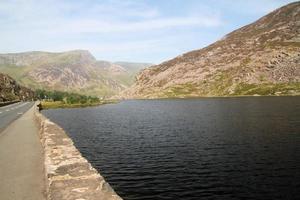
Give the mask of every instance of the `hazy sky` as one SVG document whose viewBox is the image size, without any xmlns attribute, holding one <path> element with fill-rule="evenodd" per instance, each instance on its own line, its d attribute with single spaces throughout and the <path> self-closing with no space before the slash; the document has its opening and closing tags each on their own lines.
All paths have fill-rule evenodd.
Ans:
<svg viewBox="0 0 300 200">
<path fill-rule="evenodd" d="M 63 51 L 77 49 L 87 49 L 98 59 L 114 61 L 134 61 L 158 63 L 186 52 L 203 47 L 219 39 L 233 30 L 256 20 L 271 11 L 292 1 L 286 0 L 0 0 L 0 53 L 40 50 L 45 51 Z"/>
</svg>

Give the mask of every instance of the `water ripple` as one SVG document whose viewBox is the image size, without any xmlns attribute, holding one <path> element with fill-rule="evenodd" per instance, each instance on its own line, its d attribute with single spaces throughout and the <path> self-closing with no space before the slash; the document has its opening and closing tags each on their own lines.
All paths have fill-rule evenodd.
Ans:
<svg viewBox="0 0 300 200">
<path fill-rule="evenodd" d="M 233 98 L 225 99 L 221 98 L 180 100 L 156 100 L 126 101 L 119 104 L 80 109 L 63 109 L 43 111 L 45 115 L 62 126 L 70 135 L 81 152 L 100 172 L 121 196 L 126 200 L 151 200 L 184 199 L 188 200 L 213 199 L 300 199 L 300 110 L 300 97 L 261 97 L 259 98 Z"/>
</svg>

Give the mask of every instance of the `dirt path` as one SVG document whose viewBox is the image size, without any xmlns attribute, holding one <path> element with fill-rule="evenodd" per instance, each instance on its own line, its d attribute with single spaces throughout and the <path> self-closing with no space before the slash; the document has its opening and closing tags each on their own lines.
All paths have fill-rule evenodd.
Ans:
<svg viewBox="0 0 300 200">
<path fill-rule="evenodd" d="M 22 116 L 7 127 L 0 135 L 0 199 L 7 200 L 45 200 L 45 192 L 43 156 L 43 152 L 41 144 L 39 140 L 38 129 L 34 119 L 34 109 L 31 108 Z"/>
</svg>

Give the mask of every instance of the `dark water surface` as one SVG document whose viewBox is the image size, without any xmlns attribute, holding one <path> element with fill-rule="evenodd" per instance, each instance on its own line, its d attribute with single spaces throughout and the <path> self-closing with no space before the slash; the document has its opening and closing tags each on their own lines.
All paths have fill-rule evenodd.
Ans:
<svg viewBox="0 0 300 200">
<path fill-rule="evenodd" d="M 90 108 L 46 110 L 43 113 L 66 130 L 81 152 L 100 172 L 112 186 L 118 194 L 126 200 L 185 199 L 183 200 L 203 199 L 300 199 L 300 97 L 252 97 L 250 98 L 218 98 L 175 100 L 142 100 L 126 101 L 116 104 Z"/>
</svg>

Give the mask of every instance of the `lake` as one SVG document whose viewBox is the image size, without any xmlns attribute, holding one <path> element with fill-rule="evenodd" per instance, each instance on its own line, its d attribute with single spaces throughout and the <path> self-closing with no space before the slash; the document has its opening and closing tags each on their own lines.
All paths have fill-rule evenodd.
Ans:
<svg viewBox="0 0 300 200">
<path fill-rule="evenodd" d="M 80 151 L 105 178 L 120 196 L 127 200 L 171 200 L 227 199 L 300 199 L 300 97 L 244 97 L 242 98 L 210 98 L 188 99 L 144 100 L 129 100 L 114 104 L 88 108 L 44 110 L 43 114 L 65 129 Z"/>
</svg>

